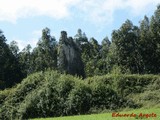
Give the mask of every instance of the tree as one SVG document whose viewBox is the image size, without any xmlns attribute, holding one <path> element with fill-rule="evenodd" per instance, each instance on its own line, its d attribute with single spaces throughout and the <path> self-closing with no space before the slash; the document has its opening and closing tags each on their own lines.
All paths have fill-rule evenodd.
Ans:
<svg viewBox="0 0 160 120">
<path fill-rule="evenodd" d="M 99 62 L 98 66 L 100 71 L 99 72 L 103 74 L 105 74 L 109 73 L 109 72 L 111 68 L 110 63 L 109 52 L 111 44 L 111 42 L 109 40 L 107 36 L 102 40 L 100 51 L 100 59 L 97 61 Z"/>
<path fill-rule="evenodd" d="M 33 72 L 33 65 L 34 67 L 32 52 L 31 54 L 31 49 L 32 49 L 30 44 L 28 44 L 19 54 L 19 60 L 23 74 L 25 77 Z"/>
<path fill-rule="evenodd" d="M 141 21 L 140 26 L 140 36 L 139 45 L 139 49 L 142 59 L 142 69 L 143 73 L 149 73 L 151 72 L 152 60 L 150 58 L 152 55 L 154 51 L 154 45 L 153 45 L 154 43 L 151 38 L 150 26 L 150 22 L 148 17 L 146 16 L 143 17 L 145 18 Z"/>
<path fill-rule="evenodd" d="M 18 58 L 18 54 L 19 50 L 18 43 L 16 41 L 12 41 L 9 46 L 10 49 L 13 55 L 17 58 Z"/>
<path fill-rule="evenodd" d="M 100 73 L 99 64 L 100 60 L 99 62 L 100 56 L 100 45 L 99 45 L 97 40 L 96 39 L 92 37 L 89 42 L 88 45 L 89 46 L 85 49 L 88 49 L 88 52 L 85 52 L 83 55 L 83 56 L 85 59 L 85 71 L 87 76 L 93 76 L 93 74 L 96 75 L 102 74 Z"/>
<path fill-rule="evenodd" d="M 87 38 L 85 33 L 82 34 L 82 30 L 80 28 L 79 30 L 78 28 L 77 33 L 74 37 L 74 40 L 77 45 L 77 47 L 78 45 L 80 49 L 83 53 L 83 48 L 87 43 L 88 45 L 88 38 Z"/>
<path fill-rule="evenodd" d="M 108 38 L 107 36 L 102 40 L 102 44 L 101 53 L 103 58 L 106 58 L 109 51 L 109 50 L 111 43 Z"/>
<path fill-rule="evenodd" d="M 57 43 L 55 37 L 51 36 L 50 33 L 50 29 L 48 28 L 46 28 L 42 30 L 42 36 L 37 44 L 37 47 L 33 50 L 34 64 L 35 64 L 34 71 L 39 71 L 44 70 L 49 68 L 52 69 L 57 69 Z"/>
<path fill-rule="evenodd" d="M 140 67 L 141 67 L 140 63 L 138 47 L 139 34 L 139 30 L 137 26 L 134 26 L 130 20 L 128 20 L 123 24 L 122 25 L 119 30 L 117 30 L 113 31 L 112 36 L 112 40 L 114 43 L 116 47 L 116 53 L 118 66 L 120 66 L 123 70 L 125 73 L 125 70 L 130 69 L 128 70 L 132 72 L 130 73 L 140 73 L 141 69 Z"/>
<path fill-rule="evenodd" d="M 150 39 L 150 52 L 152 52 L 152 55 L 148 58 L 150 58 L 150 64 L 151 62 L 149 69 L 150 69 L 150 73 L 158 73 L 160 72 L 160 68 L 158 67 L 160 64 L 160 17 L 159 19 L 160 13 L 160 5 L 158 5 L 156 10 L 155 10 L 154 14 L 151 18 L 150 25 L 151 38 Z"/>
<path fill-rule="evenodd" d="M 1 88 L 10 87 L 16 83 L 20 82 L 23 77 L 21 71 L 20 67 L 19 69 L 19 65 L 18 61 L 12 52 L 9 48 L 9 47 L 6 43 L 6 39 L 2 31 L 0 31 L 0 81 L 4 81 L 5 84 L 6 85 Z"/>
</svg>

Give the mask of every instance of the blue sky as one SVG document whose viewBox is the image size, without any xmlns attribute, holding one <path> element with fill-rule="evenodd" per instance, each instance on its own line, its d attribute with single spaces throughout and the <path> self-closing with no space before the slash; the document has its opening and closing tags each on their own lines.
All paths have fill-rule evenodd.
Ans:
<svg viewBox="0 0 160 120">
<path fill-rule="evenodd" d="M 4 33 L 7 39 L 8 43 L 13 40 L 17 41 L 20 49 L 22 50 L 27 44 L 31 44 L 32 47 L 35 47 L 38 40 L 41 36 L 41 32 L 43 28 L 47 27 L 51 29 L 51 34 L 56 37 L 57 42 L 59 39 L 60 31 L 64 30 L 67 31 L 68 35 L 73 37 L 77 32 L 77 28 L 81 28 L 83 32 L 85 32 L 88 38 L 94 37 L 96 39 L 101 43 L 102 39 L 107 36 L 111 39 L 111 34 L 114 29 L 118 29 L 126 19 L 130 19 L 135 25 L 139 25 L 139 21 L 143 19 L 144 15 L 146 15 L 149 17 L 153 14 L 156 9 L 156 7 L 160 1 L 160 0 L 11 0 L 0 0 L 0 28 Z"/>
</svg>

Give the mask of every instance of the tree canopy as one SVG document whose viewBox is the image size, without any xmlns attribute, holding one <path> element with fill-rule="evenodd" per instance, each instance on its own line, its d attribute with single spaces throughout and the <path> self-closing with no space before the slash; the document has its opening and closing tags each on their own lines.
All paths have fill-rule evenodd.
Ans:
<svg viewBox="0 0 160 120">
<path fill-rule="evenodd" d="M 35 48 L 32 48 L 31 45 L 27 45 L 22 51 L 19 50 L 17 41 L 13 41 L 9 44 L 6 43 L 7 40 L 4 35 L 2 31 L 0 31 L 0 87 L 3 88 L 11 86 L 20 81 L 25 77 L 32 73 L 39 71 L 44 71 L 48 69 L 55 70 L 64 73 L 85 77 L 89 77 L 95 75 L 102 75 L 112 73 L 119 73 L 128 74 L 126 73 L 135 74 L 160 74 L 160 18 L 160 4 L 155 11 L 151 18 L 144 16 L 144 19 L 140 21 L 139 26 L 134 25 L 131 20 L 126 20 L 119 29 L 113 31 L 110 41 L 107 36 L 102 40 L 101 45 L 94 37 L 88 38 L 86 34 L 80 29 L 78 29 L 74 37 L 67 37 L 67 31 L 62 31 L 59 41 L 57 42 L 55 37 L 51 35 L 50 29 L 46 27 L 42 30 L 42 34 Z"/>
</svg>

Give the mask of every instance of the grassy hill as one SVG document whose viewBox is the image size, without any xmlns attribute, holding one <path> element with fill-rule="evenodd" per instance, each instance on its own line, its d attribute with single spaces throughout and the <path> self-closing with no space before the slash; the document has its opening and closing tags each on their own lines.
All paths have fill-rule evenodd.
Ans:
<svg viewBox="0 0 160 120">
<path fill-rule="evenodd" d="M 83 114 L 87 114 L 100 113 L 104 111 L 120 111 L 124 109 L 151 108 L 155 107 L 160 108 L 160 75 L 119 75 L 113 74 L 102 76 L 96 76 L 82 80 L 81 78 L 75 77 L 68 75 L 61 74 L 55 71 L 47 71 L 45 72 L 41 72 L 35 73 L 29 76 L 21 82 L 21 83 L 10 89 L 2 91 L 0 91 L 0 119 L 17 119 L 40 118 L 51 117 L 66 116 Z"/>
<path fill-rule="evenodd" d="M 140 119 L 159 120 L 160 118 L 160 108 L 151 108 L 149 109 L 138 109 L 127 111 L 119 112 L 119 113 L 124 115 L 125 114 L 132 114 L 132 113 L 136 114 L 136 117 L 112 117 L 112 114 L 115 112 L 109 113 L 93 114 L 89 115 L 80 115 L 74 116 L 62 117 L 50 118 L 46 118 L 32 119 L 35 120 L 133 120 Z M 150 117 L 147 115 L 152 114 L 154 115 L 152 116 L 150 116 Z M 141 116 L 145 115 L 144 116 L 144 117 Z M 118 113 L 117 111 L 116 113 Z M 157 116 L 154 116 L 155 115 Z"/>
</svg>

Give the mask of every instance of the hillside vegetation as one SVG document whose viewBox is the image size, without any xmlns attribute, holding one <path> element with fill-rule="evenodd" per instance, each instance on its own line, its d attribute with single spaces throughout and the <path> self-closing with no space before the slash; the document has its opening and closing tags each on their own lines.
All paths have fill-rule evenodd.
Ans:
<svg viewBox="0 0 160 120">
<path fill-rule="evenodd" d="M 131 20 L 126 20 L 117 30 L 113 30 L 111 34 L 111 39 L 109 40 L 107 36 L 100 43 L 93 37 L 88 38 L 86 34 L 79 28 L 74 36 L 70 37 L 67 35 L 67 31 L 61 31 L 59 39 L 57 39 L 51 34 L 51 30 L 47 27 L 43 29 L 36 46 L 33 48 L 29 44 L 20 52 L 17 41 L 13 41 L 8 45 L 7 40 L 2 30 L 0 30 L 0 120 L 10 120 L 54 117 L 76 115 L 89 114 L 105 112 L 120 111 L 126 109 L 137 109 L 141 108 L 148 109 L 155 107 L 156 108 L 160 108 L 160 33 L 160 5 L 158 5 L 156 10 L 150 18 L 146 16 L 141 20 L 139 25 L 134 25 Z M 26 34 L 24 32 L 22 36 Z"/>
<path fill-rule="evenodd" d="M 132 114 L 132 113 L 136 114 L 136 117 L 112 117 L 112 113 L 105 113 L 99 114 L 83 115 L 71 116 L 63 117 L 47 118 L 42 118 L 32 119 L 35 120 L 130 120 L 143 119 L 147 119 L 151 120 L 151 119 L 155 120 L 159 120 L 160 118 L 160 108 L 152 108 L 150 109 L 135 109 L 135 110 L 119 112 L 121 114 Z M 146 115 L 148 114 L 152 114 L 152 113 L 156 114 L 156 118 L 155 116 L 153 117 L 154 116 L 150 117 Z M 147 116 L 141 117 L 141 112 L 144 116 L 144 114 Z"/>
<path fill-rule="evenodd" d="M 16 84 L 21 82 L 25 78 L 31 74 L 41 71 L 45 71 L 48 69 L 52 70 L 56 70 L 62 74 L 66 73 L 84 78 L 92 77 L 96 75 L 104 75 L 113 73 L 118 70 L 120 73 L 127 74 L 160 74 L 160 22 L 159 18 L 160 14 L 160 5 L 157 5 L 157 9 L 155 10 L 153 14 L 150 18 L 146 16 L 141 20 L 139 25 L 135 25 L 129 20 L 124 21 L 121 26 L 117 29 L 111 32 L 111 40 L 107 36 L 101 40 L 97 40 L 93 37 L 88 38 L 84 31 L 78 28 L 76 35 L 69 37 L 66 31 L 61 30 L 59 39 L 57 39 L 51 34 L 51 30 L 47 27 L 42 30 L 41 34 L 37 43 L 36 47 L 32 48 L 31 45 L 27 45 L 21 52 L 16 41 L 8 40 L 13 42 L 7 45 L 7 39 L 2 31 L 0 29 L 0 90 L 10 88 Z"/>
<path fill-rule="evenodd" d="M 22 119 L 33 118 L 50 117 L 63 116 L 92 113 L 97 113 L 105 110 L 110 111 L 121 110 L 127 108 L 136 108 L 145 107 L 149 108 L 154 106 L 156 107 L 160 107 L 160 95 L 158 94 L 160 91 L 160 75 L 136 75 L 112 74 L 108 75 L 91 77 L 83 80 L 80 78 L 69 75 L 61 74 L 55 71 L 49 70 L 45 72 L 39 72 L 32 74 L 22 81 L 21 83 L 10 89 L 6 90 L 0 92 L 0 119 Z"/>
</svg>

